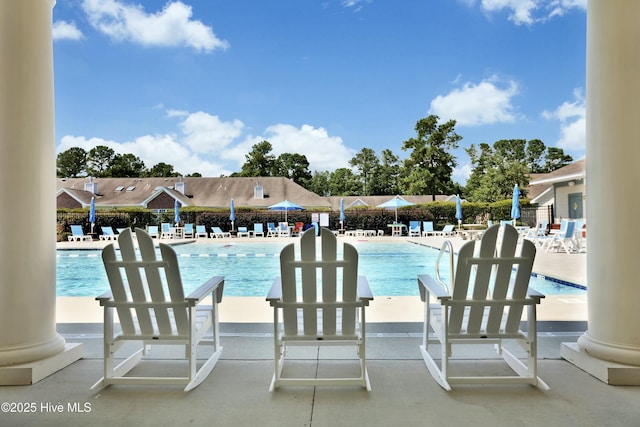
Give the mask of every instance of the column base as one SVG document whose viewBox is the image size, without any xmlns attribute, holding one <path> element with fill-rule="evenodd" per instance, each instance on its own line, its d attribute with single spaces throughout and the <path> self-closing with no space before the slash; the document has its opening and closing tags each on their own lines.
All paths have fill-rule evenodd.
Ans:
<svg viewBox="0 0 640 427">
<path fill-rule="evenodd" d="M 567 343 L 561 344 L 561 357 L 574 365 L 605 383 L 611 385 L 640 385 L 640 366 L 626 365 L 595 358 L 579 347 L 577 343 Z"/>
<path fill-rule="evenodd" d="M 65 344 L 64 349 L 59 353 L 44 359 L 32 362 L 22 364 L 0 367 L 0 385 L 31 385 L 64 368 L 83 357 L 83 345 L 78 343 L 72 344 Z"/>
</svg>

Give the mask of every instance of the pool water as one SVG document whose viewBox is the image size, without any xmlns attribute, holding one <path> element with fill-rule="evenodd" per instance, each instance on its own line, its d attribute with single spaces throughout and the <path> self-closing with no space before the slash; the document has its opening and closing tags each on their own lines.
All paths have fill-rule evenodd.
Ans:
<svg viewBox="0 0 640 427">
<path fill-rule="evenodd" d="M 290 242 L 238 243 L 231 244 L 225 243 L 208 242 L 173 246 L 178 255 L 183 283 L 187 294 L 213 275 L 225 276 L 224 296 L 250 296 L 265 297 L 273 280 L 279 273 L 279 251 Z M 433 273 L 438 251 L 424 246 L 402 242 L 363 242 L 352 242 L 359 253 L 359 274 L 367 276 L 373 294 L 377 296 L 418 296 L 417 274 Z M 57 296 L 96 296 L 110 290 L 101 258 L 101 251 L 88 250 L 58 250 L 57 255 Z M 583 289 L 532 276 L 530 286 L 546 295 L 587 293 Z"/>
</svg>

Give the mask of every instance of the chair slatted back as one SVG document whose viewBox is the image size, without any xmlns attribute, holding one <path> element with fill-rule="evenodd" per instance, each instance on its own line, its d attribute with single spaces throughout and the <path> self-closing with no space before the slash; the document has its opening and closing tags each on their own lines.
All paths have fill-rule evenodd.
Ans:
<svg viewBox="0 0 640 427">
<path fill-rule="evenodd" d="M 423 231 L 429 232 L 433 232 L 434 230 L 433 225 L 433 221 L 423 221 Z"/>
<path fill-rule="evenodd" d="M 561 237 L 567 239 L 573 238 L 575 227 L 575 221 L 567 221 L 562 234 L 561 232 Z"/>
<path fill-rule="evenodd" d="M 295 258 L 295 244 L 289 244 L 281 251 L 280 260 L 282 287 L 282 299 L 285 304 L 300 302 L 310 304 L 302 308 L 302 318 L 298 318 L 298 308 L 294 305 L 283 308 L 284 331 L 286 336 L 301 335 L 308 337 L 354 336 L 356 332 L 356 310 L 358 254 L 352 245 L 345 242 L 342 259 L 338 258 L 336 237 L 330 230 L 323 228 L 319 239 L 317 239 L 313 229 L 307 230 L 300 239 L 300 260 Z M 317 256 L 316 240 L 320 239 L 321 247 L 320 259 Z M 322 321 L 321 326 L 317 323 L 319 315 Z M 341 323 L 338 329 L 338 321 L 341 317 Z"/>
<path fill-rule="evenodd" d="M 510 334 L 518 331 L 528 289 L 536 249 L 534 243 L 523 239 L 520 254 L 516 254 L 518 239 L 518 231 L 512 225 L 503 225 L 503 230 L 499 239 L 500 224 L 489 228 L 482 236 L 478 253 L 476 253 L 475 241 L 467 242 L 459 251 L 454 280 L 449 318 L 449 333 L 456 334 L 462 333 L 484 335 L 482 334 L 494 335 L 502 333 Z"/>
<path fill-rule="evenodd" d="M 83 236 L 84 234 L 83 230 L 81 225 L 72 225 L 70 226 L 72 233 L 72 235 L 77 236 Z"/>
<path fill-rule="evenodd" d="M 157 259 L 153 241 L 149 234 L 140 229 L 136 229 L 136 238 L 139 248 L 139 257 L 136 250 L 131 229 L 126 229 L 118 237 L 121 259 L 117 258 L 114 243 L 103 248 L 102 256 L 123 333 L 127 335 L 189 335 L 188 315 L 176 253 L 169 245 L 160 244 L 160 259 Z M 119 306 L 118 301 L 128 304 Z M 165 304 L 173 302 L 177 304 Z"/>
</svg>

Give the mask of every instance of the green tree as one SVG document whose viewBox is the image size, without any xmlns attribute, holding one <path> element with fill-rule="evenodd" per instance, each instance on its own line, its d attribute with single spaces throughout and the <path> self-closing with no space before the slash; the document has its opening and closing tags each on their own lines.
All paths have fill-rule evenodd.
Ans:
<svg viewBox="0 0 640 427">
<path fill-rule="evenodd" d="M 86 150 L 80 147 L 72 147 L 67 150 L 58 154 L 56 162 L 57 170 L 57 177 L 69 177 L 74 178 L 79 176 L 86 172 L 87 154 Z"/>
<path fill-rule="evenodd" d="M 548 147 L 545 159 L 545 164 L 543 172 L 548 173 L 567 165 L 573 162 L 573 157 L 564 153 L 563 149 L 554 147 Z"/>
<path fill-rule="evenodd" d="M 442 124 L 438 124 L 439 117 L 435 115 L 431 115 L 416 122 L 415 129 L 417 133 L 417 137 L 403 141 L 402 150 L 411 150 L 409 158 L 405 160 L 403 175 L 401 179 L 401 186 L 406 194 L 431 194 L 434 201 L 436 194 L 445 194 L 453 188 L 452 173 L 457 163 L 455 158 L 448 150 L 456 149 L 461 138 L 455 131 L 455 119 Z"/>
<path fill-rule="evenodd" d="M 114 158 L 106 172 L 110 177 L 139 177 L 143 175 L 145 171 L 145 166 L 143 161 L 139 158 L 130 153 L 125 154 L 116 154 Z"/>
<path fill-rule="evenodd" d="M 528 185 L 530 169 L 527 163 L 527 142 L 523 139 L 513 139 L 511 140 L 501 140 L 494 143 L 493 148 L 487 144 L 480 144 L 480 153 L 473 144 L 465 150 L 469 154 L 473 166 L 473 170 L 467 184 L 465 193 L 468 200 L 476 202 L 494 202 L 510 198 L 515 184 L 519 184 L 524 196 L 524 188 Z M 535 141 L 533 145 L 539 145 Z"/>
<path fill-rule="evenodd" d="M 173 177 L 181 175 L 173 170 L 173 165 L 168 164 L 163 162 L 160 162 L 150 168 L 146 173 L 147 176 L 152 177 Z"/>
<path fill-rule="evenodd" d="M 294 153 L 296 154 L 288 153 L 283 153 L 275 160 L 273 168 L 273 175 L 286 177 L 291 179 L 298 184 L 306 188 L 308 186 L 312 176 L 309 170 L 309 163 L 305 155 Z"/>
<path fill-rule="evenodd" d="M 87 158 L 87 171 L 90 176 L 97 177 L 103 177 L 108 176 L 107 170 L 108 170 L 115 156 L 115 151 L 107 146 L 100 145 L 89 150 Z"/>
<path fill-rule="evenodd" d="M 540 173 L 544 171 L 543 158 L 546 148 L 545 144 L 541 140 L 537 139 L 533 139 L 528 142 L 526 150 L 526 162 L 528 166 L 531 173 Z"/>
<path fill-rule="evenodd" d="M 370 194 L 375 195 L 394 195 L 400 193 L 399 180 L 401 165 L 399 158 L 390 149 L 386 149 L 381 152 L 381 163 L 377 166 L 373 172 L 371 181 L 370 182 Z"/>
<path fill-rule="evenodd" d="M 328 185 L 330 194 L 334 196 L 359 195 L 361 188 L 358 178 L 350 168 L 338 168 L 330 176 Z"/>
<path fill-rule="evenodd" d="M 242 166 L 239 176 L 248 177 L 271 176 L 275 165 L 276 157 L 271 153 L 272 149 L 272 145 L 267 141 L 263 141 L 252 146 L 251 152 L 245 155 L 246 161 Z"/>
<path fill-rule="evenodd" d="M 321 196 L 330 196 L 332 195 L 329 188 L 330 171 L 314 171 L 314 172 L 306 188 L 311 191 Z"/>
<path fill-rule="evenodd" d="M 374 150 L 368 148 L 364 148 L 349 161 L 349 164 L 357 169 L 359 173 L 359 178 L 361 182 L 361 195 L 367 196 L 372 194 L 371 181 L 376 168 L 380 165 L 380 161 Z"/>
</svg>

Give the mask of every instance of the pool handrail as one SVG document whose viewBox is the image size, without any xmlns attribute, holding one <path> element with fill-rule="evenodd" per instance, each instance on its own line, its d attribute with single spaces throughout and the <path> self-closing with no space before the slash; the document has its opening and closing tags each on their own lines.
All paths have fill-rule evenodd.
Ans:
<svg viewBox="0 0 640 427">
<path fill-rule="evenodd" d="M 435 265 L 436 280 L 441 284 L 447 289 L 450 294 L 453 290 L 454 280 L 454 252 L 452 243 L 448 240 L 442 243 Z M 440 274 L 440 261 L 442 256 L 448 252 L 449 254 L 450 282 L 450 287 L 441 279 Z"/>
</svg>

